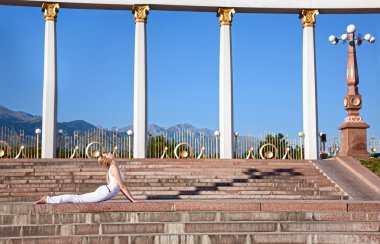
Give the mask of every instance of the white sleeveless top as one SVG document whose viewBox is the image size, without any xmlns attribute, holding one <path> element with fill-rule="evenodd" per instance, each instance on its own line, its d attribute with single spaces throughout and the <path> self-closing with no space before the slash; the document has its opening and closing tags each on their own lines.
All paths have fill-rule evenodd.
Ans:
<svg viewBox="0 0 380 244">
<path fill-rule="evenodd" d="M 120 188 L 114 176 L 112 176 L 111 171 L 111 167 L 116 167 L 115 165 L 111 165 L 108 171 L 108 176 L 109 182 L 107 186 L 111 193 L 118 193 L 120 190 Z M 123 182 L 125 179 L 124 174 L 119 170 L 121 179 Z"/>
</svg>

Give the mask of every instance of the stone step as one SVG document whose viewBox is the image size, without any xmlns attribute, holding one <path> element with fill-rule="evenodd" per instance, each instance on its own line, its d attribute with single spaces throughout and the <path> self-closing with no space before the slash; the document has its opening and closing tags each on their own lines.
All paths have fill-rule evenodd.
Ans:
<svg viewBox="0 0 380 244">
<path fill-rule="evenodd" d="M 218 190 L 251 191 L 271 191 L 275 190 L 280 191 L 303 191 L 338 192 L 341 190 L 337 187 L 328 186 L 324 187 L 317 187 L 313 184 L 312 186 L 293 185 L 273 184 L 264 186 L 258 185 L 251 185 L 238 183 L 224 184 L 217 184 L 189 186 L 180 186 L 174 185 L 158 186 L 152 185 L 142 186 L 138 184 L 133 184 L 129 183 L 128 186 L 129 190 L 140 191 L 146 190 L 148 189 L 154 191 L 174 190 L 179 191 L 193 191 L 198 190 L 203 188 L 208 189 Z M 88 189 L 90 190 L 94 188 L 94 184 L 80 184 L 52 183 L 54 182 L 47 184 L 27 184 L 13 185 L 12 188 L 6 187 L 9 185 L 3 185 L 3 188 L 0 184 L 0 192 L 17 192 L 40 191 L 54 191 L 58 190 L 63 191 L 76 191 L 76 189 Z"/>
<path fill-rule="evenodd" d="M 285 174 L 275 175 L 258 173 L 252 174 L 234 174 L 230 173 L 222 174 L 217 171 L 210 174 L 197 174 L 189 172 L 184 172 L 181 174 L 179 174 L 172 172 L 172 174 L 167 174 L 163 172 L 133 172 L 135 173 L 127 172 L 126 174 L 127 178 L 131 178 L 135 179 L 140 178 L 192 178 L 201 178 L 199 179 L 208 178 L 241 178 L 246 179 L 250 178 L 263 179 L 287 179 L 291 178 L 296 179 L 325 179 L 326 177 L 320 173 L 309 174 L 299 175 L 283 175 Z M 36 173 L 32 175 L 23 175 L 16 173 L 20 175 L 11 175 L 1 176 L 0 180 L 4 181 L 7 180 L 16 180 L 23 177 L 23 180 L 31 180 L 48 178 L 59 179 L 68 179 L 73 178 L 82 179 L 97 178 L 102 179 L 106 174 L 106 172 L 85 172 L 69 173 L 65 173 L 51 174 L 42 174 Z"/>
<path fill-rule="evenodd" d="M 302 190 L 293 191 L 281 190 L 260 190 L 230 189 L 227 188 L 223 189 L 215 189 L 212 187 L 199 187 L 194 189 L 179 189 L 157 190 L 148 188 L 144 188 L 139 190 L 133 188 L 129 189 L 133 194 L 138 195 L 154 195 L 158 194 L 163 195 L 169 194 L 170 195 L 216 195 L 218 194 L 223 195 L 228 194 L 251 195 L 314 195 L 312 196 L 321 195 L 343 195 L 343 192 L 335 191 Z M 95 188 L 34 188 L 30 189 L 31 188 L 18 191 L 14 189 L 10 190 L 0 190 L 0 196 L 5 196 L 9 195 L 16 196 L 27 196 L 35 194 L 37 192 L 54 192 L 55 194 L 70 193 L 83 193 L 90 192 L 95 190 Z"/>
<path fill-rule="evenodd" d="M 225 233 L 221 234 L 217 233 L 197 234 L 158 234 L 132 235 L 128 234 L 120 235 L 88 235 L 49 237 L 44 236 L 23 238 L 8 238 L 0 239 L 0 243 L 34 243 L 38 244 L 63 243 L 72 243 L 76 244 L 91 243 L 124 243 L 128 244 L 137 243 L 144 243 L 148 244 L 152 243 L 189 244 L 199 244 L 208 243 L 223 244 L 258 243 L 269 243 L 273 244 L 284 243 L 294 244 L 315 243 L 350 243 L 354 244 L 373 243 L 379 243 L 380 233 L 368 233 L 362 232 L 358 233 L 352 232 L 350 233 Z"/>
<path fill-rule="evenodd" d="M 136 182 L 141 183 L 163 183 L 167 182 L 176 183 L 210 183 L 208 182 L 217 183 L 229 183 L 233 184 L 240 183 L 246 183 L 275 184 L 281 184 L 298 185 L 300 184 L 311 185 L 315 183 L 320 184 L 327 184 L 331 186 L 334 184 L 326 178 L 324 179 L 296 179 L 290 178 L 291 179 L 278 178 L 266 179 L 238 178 L 181 178 L 177 177 L 169 178 L 156 178 L 126 178 L 125 182 L 130 183 Z M 33 184 L 37 183 L 41 184 L 60 183 L 64 184 L 71 183 L 84 183 L 88 182 L 93 183 L 104 183 L 106 177 L 104 176 L 99 179 L 78 179 L 74 178 L 64 179 L 32 179 L 34 180 L 26 179 L 22 179 L 4 180 L 1 184 L 24 184 L 28 183 Z"/>
<path fill-rule="evenodd" d="M 178 233 L 182 234 L 217 233 L 236 233 L 243 232 L 247 233 L 258 232 L 324 232 L 344 232 L 374 232 L 379 234 L 380 222 L 311 222 L 307 221 L 301 222 L 281 222 L 276 221 L 244 222 L 235 221 L 233 222 L 159 222 L 152 223 L 148 222 L 142 223 L 127 223 L 123 222 L 115 223 L 88 224 L 84 224 L 28 225 L 24 225 L 12 226 L 0 225 L 0 237 L 18 237 L 41 236 L 56 236 L 94 235 L 112 234 L 115 235 L 127 233 L 130 234 L 145 234 L 149 233 L 154 234 L 165 234 Z"/>
<path fill-rule="evenodd" d="M 266 200 L 319 200 L 348 200 L 349 196 L 319 195 L 315 196 L 299 195 L 244 195 L 228 194 L 220 195 L 222 194 L 204 195 L 188 195 L 166 194 L 155 194 L 153 195 L 133 194 L 135 199 L 140 200 L 204 200 Z M 31 194 L 28 196 L 1 196 L 0 202 L 14 202 L 31 201 L 31 202 L 36 200 L 36 194 Z M 124 195 L 118 194 L 113 200 L 118 200 L 125 201 L 126 199 Z M 67 194 L 67 192 L 62 192 L 60 193 L 53 194 L 51 195 Z"/>
<path fill-rule="evenodd" d="M 85 204 L 54 204 L 34 205 L 30 203 L 0 203 L 0 214 L 42 214 L 65 213 L 95 213 L 114 212 L 194 212 L 205 211 L 234 212 L 238 211 L 245 212 L 249 211 L 258 212 L 314 212 L 330 212 L 335 213 L 342 212 L 366 214 L 367 213 L 380 213 L 380 202 L 363 202 L 341 201 L 257 201 L 251 200 L 247 201 L 243 200 L 225 200 L 223 201 L 146 201 L 132 204 L 127 201 L 109 201 L 101 203 Z"/>
<path fill-rule="evenodd" d="M 57 224 L 73 224 L 84 223 L 88 224 L 99 223 L 125 222 L 132 223 L 159 222 L 222 222 L 245 221 L 296 221 L 300 222 L 307 221 L 344 221 L 367 222 L 380 221 L 380 212 L 255 212 L 246 212 L 242 211 L 238 212 L 233 211 L 227 212 L 208 211 L 198 212 L 194 212 L 114 212 L 92 213 L 54 213 L 50 214 L 46 213 L 36 214 L 0 214 L 0 221 L 1 225 L 34 225 Z"/>
</svg>

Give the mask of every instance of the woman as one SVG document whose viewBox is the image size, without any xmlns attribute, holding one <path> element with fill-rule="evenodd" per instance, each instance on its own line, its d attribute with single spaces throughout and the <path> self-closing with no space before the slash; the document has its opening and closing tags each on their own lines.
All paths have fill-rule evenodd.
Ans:
<svg viewBox="0 0 380 244">
<path fill-rule="evenodd" d="M 34 203 L 37 204 L 45 204 L 70 203 L 95 203 L 105 201 L 111 199 L 119 193 L 120 189 L 124 195 L 132 202 L 137 202 L 132 196 L 128 190 L 123 182 L 124 178 L 124 174 L 121 174 L 119 169 L 115 162 L 113 154 L 107 153 L 98 158 L 98 163 L 102 166 L 108 168 L 107 181 L 108 185 L 103 185 L 99 187 L 93 192 L 80 195 L 70 194 L 61 195 L 55 196 L 44 196 L 39 200 Z"/>
</svg>

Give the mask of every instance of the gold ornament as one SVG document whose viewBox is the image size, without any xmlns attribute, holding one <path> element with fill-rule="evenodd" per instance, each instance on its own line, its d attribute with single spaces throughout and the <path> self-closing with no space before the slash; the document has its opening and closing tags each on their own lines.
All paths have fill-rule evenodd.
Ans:
<svg viewBox="0 0 380 244">
<path fill-rule="evenodd" d="M 135 18 L 135 23 L 141 22 L 146 23 L 148 13 L 149 14 L 150 9 L 148 5 L 141 6 L 137 5 L 134 5 L 133 8 L 132 13 L 134 14 Z"/>
<path fill-rule="evenodd" d="M 102 154 L 102 153 L 106 153 L 106 149 L 101 142 L 94 141 L 94 142 L 89 143 L 86 148 L 85 151 L 85 155 L 86 153 L 87 158 L 97 158 L 101 156 Z M 90 147 L 94 145 L 98 145 L 102 150 L 101 152 L 97 149 L 94 149 L 91 153 L 90 155 L 89 151 Z"/>
<path fill-rule="evenodd" d="M 316 20 L 315 21 L 315 16 L 319 14 L 318 10 L 302 10 L 300 14 L 300 17 L 302 20 L 303 27 L 314 27 Z"/>
<path fill-rule="evenodd" d="M 42 6 L 42 11 L 44 12 L 45 20 L 46 21 L 56 21 L 57 15 L 57 14 L 59 11 L 59 4 L 57 3 L 43 3 Z"/>
<path fill-rule="evenodd" d="M 220 25 L 231 25 L 232 21 L 232 17 L 235 12 L 236 11 L 232 8 L 219 8 L 217 14 L 218 18 L 219 16 Z"/>
<path fill-rule="evenodd" d="M 184 158 L 192 157 L 193 155 L 193 149 L 189 143 L 188 143 L 182 142 L 184 143 L 180 143 L 175 147 L 174 152 L 174 154 L 177 159 Z M 187 146 L 190 152 L 190 153 L 186 150 L 182 149 L 179 153 L 178 155 L 178 148 L 182 146 Z"/>
</svg>

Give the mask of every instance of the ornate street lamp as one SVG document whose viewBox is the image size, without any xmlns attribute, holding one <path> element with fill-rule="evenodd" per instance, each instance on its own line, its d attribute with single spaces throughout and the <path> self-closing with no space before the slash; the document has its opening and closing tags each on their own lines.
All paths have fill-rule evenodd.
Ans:
<svg viewBox="0 0 380 244">
<path fill-rule="evenodd" d="M 235 139 L 235 158 L 238 158 L 238 138 L 239 134 L 236 130 L 234 133 Z"/>
<path fill-rule="evenodd" d="M 300 158 L 302 161 L 303 157 L 303 140 L 304 134 L 303 132 L 299 132 L 298 134 L 300 142 L 299 141 L 300 145 Z"/>
<path fill-rule="evenodd" d="M 61 154 L 62 150 L 61 151 L 62 147 L 62 138 L 63 130 L 61 129 L 58 130 L 59 138 L 59 158 L 61 158 Z"/>
<path fill-rule="evenodd" d="M 357 64 L 356 51 L 355 46 L 360 46 L 363 42 L 363 40 L 371 43 L 375 43 L 375 37 L 370 34 L 366 34 L 363 39 L 361 33 L 355 36 L 356 26 L 351 24 L 347 28 L 348 34 L 342 34 L 340 39 L 332 35 L 329 36 L 329 40 L 332 44 L 336 45 L 341 39 L 344 43 L 348 40 L 348 54 L 347 65 L 346 80 L 348 87 L 346 95 L 344 98 L 344 108 L 348 113 L 343 123 L 338 127 L 342 132 L 342 150 L 340 153 L 341 156 L 350 156 L 358 158 L 369 157 L 369 154 L 367 150 L 366 131 L 370 126 L 364 122 L 362 117 L 360 116 L 359 111 L 362 107 L 362 97 L 358 91 L 359 78 Z"/>
<path fill-rule="evenodd" d="M 218 131 L 214 131 L 216 146 L 215 145 L 216 153 L 216 159 L 218 159 L 218 155 L 219 151 L 218 153 L 219 148 L 218 143 L 218 138 L 220 134 L 220 132 Z"/>
<path fill-rule="evenodd" d="M 36 158 L 39 158 L 39 137 L 41 133 L 41 129 L 37 128 L 35 131 L 36 137 L 36 148 L 37 146 L 36 150 L 37 150 L 36 154 Z"/>
<path fill-rule="evenodd" d="M 128 130 L 127 132 L 128 138 L 128 157 L 131 158 L 131 141 L 133 133 L 133 132 L 132 130 Z"/>
</svg>

